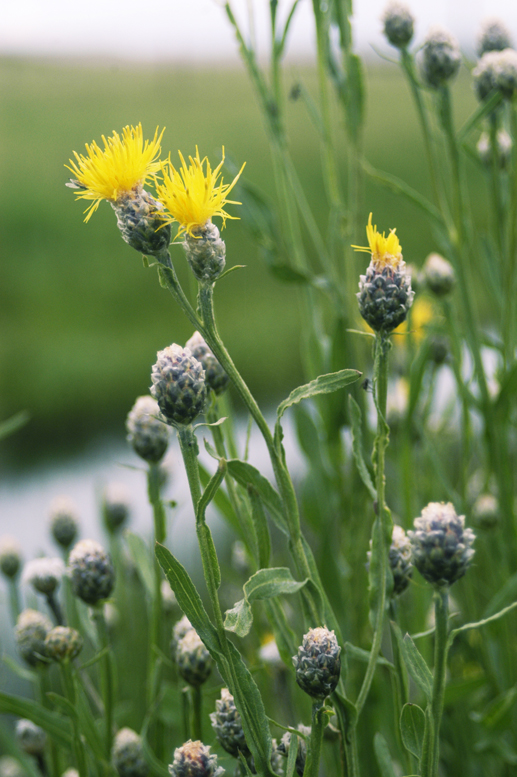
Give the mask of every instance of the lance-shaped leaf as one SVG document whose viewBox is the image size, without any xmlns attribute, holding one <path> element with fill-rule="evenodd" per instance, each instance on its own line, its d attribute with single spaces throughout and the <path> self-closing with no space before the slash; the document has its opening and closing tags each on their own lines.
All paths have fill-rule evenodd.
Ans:
<svg viewBox="0 0 517 777">
<path fill-rule="evenodd" d="M 349 399 L 350 413 L 352 428 L 353 454 L 359 474 L 371 497 L 375 501 L 377 498 L 377 493 L 369 470 L 364 459 L 362 445 L 362 431 L 361 426 L 362 422 L 361 409 L 354 399 L 350 394 Z"/>
<path fill-rule="evenodd" d="M 337 372 L 319 376 L 309 383 L 298 387 L 292 391 L 288 398 L 278 406 L 277 411 L 278 420 L 279 422 L 285 412 L 288 408 L 304 399 L 320 394 L 325 394 L 335 392 L 356 381 L 360 377 L 362 373 L 353 369 L 345 369 Z"/>
<path fill-rule="evenodd" d="M 400 724 L 401 737 L 405 748 L 414 756 L 418 759 L 421 759 L 425 728 L 425 713 L 418 705 L 410 703 L 405 703 L 401 711 Z"/>
<path fill-rule="evenodd" d="M 21 698 L 0 692 L 0 713 L 5 713 L 28 719 L 45 730 L 60 747 L 69 748 L 72 743 L 72 727 L 69 719 L 56 712 L 49 710 L 38 703 L 28 699 Z"/>
<path fill-rule="evenodd" d="M 249 633 L 253 619 L 251 603 L 261 599 L 269 599 L 284 594 L 292 594 L 297 592 L 306 584 L 307 580 L 300 582 L 294 580 L 288 568 L 271 568 L 258 570 L 245 584 L 243 588 L 244 596 L 234 607 L 226 612 L 225 629 L 243 637 Z"/>
<path fill-rule="evenodd" d="M 289 537 L 289 528 L 284 513 L 282 502 L 278 493 L 266 478 L 254 467 L 248 463 L 237 459 L 231 459 L 227 461 L 228 472 L 239 484 L 246 488 L 250 485 L 258 492 L 264 506 L 279 529 Z"/>
</svg>

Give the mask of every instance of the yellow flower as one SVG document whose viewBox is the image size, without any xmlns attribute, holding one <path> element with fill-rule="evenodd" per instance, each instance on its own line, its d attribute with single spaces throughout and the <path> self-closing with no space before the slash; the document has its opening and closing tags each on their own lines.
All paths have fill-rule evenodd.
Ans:
<svg viewBox="0 0 517 777">
<path fill-rule="evenodd" d="M 186 232 L 196 238 L 195 231 L 200 229 L 215 216 L 220 216 L 223 220 L 223 228 L 227 217 L 233 219 L 238 217 L 231 216 L 223 209 L 226 204 L 242 204 L 227 199 L 227 195 L 235 185 L 242 172 L 244 164 L 231 184 L 224 184 L 223 179 L 218 180 L 224 161 L 224 147 L 223 157 L 219 165 L 212 171 L 207 157 L 200 159 L 198 147 L 194 158 L 190 156 L 188 167 L 182 154 L 178 151 L 181 162 L 179 172 L 168 159 L 167 164 L 162 164 L 163 184 L 157 184 L 158 198 L 168 212 L 165 216 L 168 223 L 176 222 L 180 225 L 176 237 Z"/>
<path fill-rule="evenodd" d="M 380 271 L 387 266 L 395 268 L 402 262 L 402 249 L 398 238 L 395 233 L 395 229 L 390 230 L 388 237 L 385 237 L 385 233 L 380 234 L 377 230 L 376 226 L 372 224 L 372 213 L 370 213 L 368 224 L 366 229 L 369 246 L 367 247 L 353 245 L 354 250 L 371 253 L 372 260 Z"/>
<path fill-rule="evenodd" d="M 114 203 L 136 188 L 144 186 L 148 177 L 159 172 L 160 163 L 157 159 L 161 150 L 160 145 L 164 130 L 158 135 L 157 127 L 153 140 L 144 142 L 142 127 L 139 123 L 136 128 L 132 126 L 126 126 L 122 131 L 122 137 L 115 131 L 111 137 L 106 138 L 102 136 L 104 150 L 94 141 L 86 146 L 87 156 L 73 152 L 76 160 L 69 160 L 71 165 L 65 165 L 75 176 L 67 186 L 81 191 L 77 194 L 78 199 L 94 200 L 85 212 L 87 222 L 100 203 L 104 199 Z"/>
</svg>

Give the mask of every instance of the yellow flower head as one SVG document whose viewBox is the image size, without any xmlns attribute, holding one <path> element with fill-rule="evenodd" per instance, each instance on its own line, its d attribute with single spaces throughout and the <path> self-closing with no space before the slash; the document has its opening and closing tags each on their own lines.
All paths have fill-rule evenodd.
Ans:
<svg viewBox="0 0 517 777">
<path fill-rule="evenodd" d="M 136 128 L 128 125 L 122 131 L 122 137 L 116 132 L 109 138 L 102 137 L 104 149 L 100 148 L 94 140 L 91 145 L 86 144 L 87 156 L 74 152 L 76 161 L 70 160 L 70 165 L 65 165 L 75 176 L 68 185 L 72 188 L 81 190 L 76 197 L 93 201 L 86 211 L 85 221 L 88 221 L 103 199 L 116 203 L 123 196 L 138 187 L 144 186 L 148 177 L 158 172 L 161 164 L 157 159 L 161 150 L 160 146 L 163 130 L 159 135 L 157 127 L 153 140 L 144 142 L 142 127 L 139 123 Z"/>
<path fill-rule="evenodd" d="M 368 223 L 366 229 L 369 246 L 365 247 L 352 245 L 355 250 L 371 253 L 372 259 L 377 268 L 381 270 L 387 266 L 395 268 L 403 261 L 399 240 L 395 233 L 395 229 L 390 230 L 388 237 L 385 237 L 385 233 L 380 234 L 377 230 L 376 226 L 372 224 L 372 213 L 370 213 Z"/>
<path fill-rule="evenodd" d="M 176 237 L 186 232 L 195 238 L 195 230 L 201 228 L 215 216 L 221 216 L 224 228 L 226 218 L 234 219 L 223 209 L 226 204 L 242 204 L 227 199 L 227 195 L 235 185 L 242 172 L 243 166 L 231 184 L 224 184 L 222 178 L 218 181 L 224 161 L 224 147 L 223 157 L 219 165 L 212 171 L 207 157 L 200 159 L 198 147 L 194 158 L 190 156 L 188 166 L 182 154 L 178 151 L 181 162 L 179 172 L 168 159 L 167 164 L 162 164 L 163 184 L 157 184 L 158 198 L 166 210 L 165 217 L 168 223 L 176 222 L 180 225 Z"/>
</svg>

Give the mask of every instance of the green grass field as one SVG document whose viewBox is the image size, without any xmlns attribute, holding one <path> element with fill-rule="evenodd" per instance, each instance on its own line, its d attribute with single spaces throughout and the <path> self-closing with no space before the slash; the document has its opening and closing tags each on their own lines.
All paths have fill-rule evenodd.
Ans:
<svg viewBox="0 0 517 777">
<path fill-rule="evenodd" d="M 163 151 L 193 153 L 196 145 L 216 162 L 222 145 L 237 164 L 247 161 L 245 176 L 274 199 L 273 179 L 267 137 L 245 72 L 226 69 L 199 70 L 152 66 L 2 59 L 0 65 L 2 108 L 0 119 L 0 231 L 2 235 L 0 302 L 0 419 L 24 408 L 33 416 L 28 427 L 9 441 L 10 452 L 21 454 L 24 462 L 50 452 L 67 452 L 101 431 L 120 430 L 136 396 L 148 391 L 150 368 L 157 351 L 174 341 L 182 343 L 191 335 L 188 323 L 158 283 L 154 269 L 144 269 L 139 255 L 121 241 L 111 208 L 104 202 L 88 224 L 83 224 L 83 206 L 64 185 L 68 175 L 64 166 L 74 150 L 83 151 L 84 143 L 141 121 L 146 134 L 152 135 L 156 126 L 166 127 Z M 228 264 L 245 264 L 247 268 L 226 278 L 217 288 L 218 311 L 222 333 L 241 371 L 263 403 L 282 396 L 302 380 L 300 359 L 298 289 L 275 280 L 261 261 L 242 222 L 233 221 L 225 229 Z M 427 184 L 420 135 L 406 86 L 395 67 L 370 67 L 367 76 L 367 115 L 366 154 L 372 163 L 395 174 L 425 192 Z M 418 264 L 436 247 L 423 216 L 394 196 L 368 184 L 365 195 L 365 222 L 371 209 L 381 229 L 397 226 L 407 262 Z M 308 197 L 320 224 L 326 211 L 316 135 L 301 101 L 288 106 L 292 152 Z M 455 86 L 460 121 L 476 106 L 466 73 Z M 291 82 L 302 79 L 310 89 L 315 79 L 310 70 L 292 67 Z M 181 280 L 190 284 L 180 247 L 172 248 Z"/>
</svg>

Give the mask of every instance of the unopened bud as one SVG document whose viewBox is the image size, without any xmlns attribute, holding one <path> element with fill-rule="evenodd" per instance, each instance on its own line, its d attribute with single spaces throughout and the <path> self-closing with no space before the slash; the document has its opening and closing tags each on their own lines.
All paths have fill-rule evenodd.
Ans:
<svg viewBox="0 0 517 777">
<path fill-rule="evenodd" d="M 141 736 L 131 729 L 126 727 L 122 729 L 116 734 L 111 753 L 113 765 L 118 773 L 119 777 L 146 777 L 149 769 L 146 761 L 144 755 L 142 740 Z"/>
<path fill-rule="evenodd" d="M 65 496 L 55 497 L 50 506 L 50 526 L 52 535 L 54 539 L 59 545 L 65 549 L 69 548 L 77 537 L 79 527 L 77 509 L 75 503 Z"/>
<path fill-rule="evenodd" d="M 55 558 L 42 557 L 31 560 L 25 565 L 22 577 L 23 582 L 29 584 L 38 592 L 48 596 L 53 594 L 60 585 L 61 579 L 65 572 L 65 567 L 61 558 Z"/>
<path fill-rule="evenodd" d="M 384 25 L 384 33 L 389 42 L 394 46 L 401 49 L 406 47 L 410 42 L 414 33 L 414 18 L 408 8 L 402 4 L 397 2 L 393 2 L 388 5 L 385 11 L 382 18 Z"/>
<path fill-rule="evenodd" d="M 57 626 L 49 631 L 45 639 L 45 654 L 52 660 L 58 662 L 68 662 L 73 660 L 81 652 L 83 645 L 83 640 L 80 634 L 73 628 L 61 626 Z"/>
<path fill-rule="evenodd" d="M 340 660 L 341 649 L 338 644 L 334 632 L 322 627 L 311 629 L 303 638 L 303 643 L 299 648 L 296 656 L 292 658 L 296 673 L 296 680 L 298 684 L 307 694 L 316 699 L 323 699 L 333 693 L 339 681 L 341 665 Z"/>
<path fill-rule="evenodd" d="M 23 659 L 31 666 L 43 665 L 47 665 L 46 656 L 45 640 L 48 633 L 52 628 L 52 623 L 46 616 L 35 610 L 29 609 L 22 611 L 17 620 L 14 633 L 18 649 Z"/>
<path fill-rule="evenodd" d="M 157 353 L 157 361 L 153 367 L 151 376 L 152 382 L 151 393 L 155 398 L 165 419 L 172 425 L 190 425 L 204 409 L 206 398 L 205 374 L 201 363 L 193 357 L 188 347 L 184 349 L 176 343 Z"/>
<path fill-rule="evenodd" d="M 44 730 L 29 720 L 25 719 L 21 719 L 17 721 L 15 732 L 18 744 L 21 750 L 30 755 L 37 756 L 43 755 L 46 743 L 46 735 Z"/>
<path fill-rule="evenodd" d="M 198 281 L 212 283 L 220 276 L 224 269 L 226 248 L 225 243 L 220 236 L 219 229 L 211 221 L 207 221 L 203 226 L 196 229 L 195 236 L 186 232 L 183 245 L 189 265 Z"/>
<path fill-rule="evenodd" d="M 122 528 L 128 519 L 130 511 L 130 502 L 128 493 L 126 487 L 118 483 L 110 483 L 105 488 L 102 495 L 102 511 L 105 526 L 110 533 L 114 533 Z"/>
<path fill-rule="evenodd" d="M 307 755 L 307 744 L 304 738 L 300 737 L 297 737 L 298 746 L 295 765 L 296 772 L 299 777 L 303 777 Z M 286 732 L 283 736 L 277 748 L 277 752 L 281 755 L 287 757 L 289 753 L 289 750 L 293 735 L 289 732 Z M 311 728 L 300 724 L 297 728 L 307 739 L 311 734 Z"/>
<path fill-rule="evenodd" d="M 216 395 L 223 393 L 228 386 L 229 382 L 229 377 L 220 364 L 206 343 L 203 337 L 196 331 L 192 337 L 187 342 L 185 347 L 190 350 L 194 358 L 200 362 L 205 372 L 205 380 L 207 387 L 213 390 Z"/>
<path fill-rule="evenodd" d="M 117 217 L 117 224 L 124 240 L 132 247 L 143 254 L 153 256 L 166 251 L 171 241 L 171 225 L 164 222 L 163 218 L 159 215 L 163 208 L 162 204 L 157 201 L 146 191 L 140 187 L 138 187 L 125 193 L 115 203 L 111 203 Z"/>
<path fill-rule="evenodd" d="M 512 46 L 511 36 L 508 30 L 502 22 L 496 19 L 492 19 L 485 22 L 483 26 L 479 37 L 477 50 L 480 57 L 485 53 L 491 51 L 501 51 Z"/>
<path fill-rule="evenodd" d="M 14 579 L 18 575 L 21 564 L 21 547 L 17 540 L 7 535 L 0 538 L 0 570 L 4 576 L 10 579 Z"/>
<path fill-rule="evenodd" d="M 212 660 L 210 655 L 196 631 L 192 628 L 177 642 L 176 655 L 176 660 L 179 672 L 183 679 L 191 685 L 196 687 L 204 683 L 208 678 L 211 672 L 212 666 Z"/>
<path fill-rule="evenodd" d="M 440 28 L 434 28 L 429 33 L 422 48 L 420 63 L 422 78 L 427 85 L 434 88 L 438 88 L 445 85 L 455 77 L 461 64 L 461 56 L 457 40 L 447 31 Z"/>
<path fill-rule="evenodd" d="M 224 750 L 237 759 L 240 752 L 247 760 L 251 754 L 247 744 L 242 726 L 241 717 L 236 707 L 234 698 L 227 688 L 221 689 L 221 698 L 216 701 L 216 711 L 210 714 L 211 723 L 217 738 Z"/>
<path fill-rule="evenodd" d="M 169 772 L 172 777 L 219 777 L 225 773 L 223 768 L 218 766 L 217 754 L 210 754 L 210 747 L 205 745 L 199 740 L 195 741 L 189 740 L 180 747 L 175 749 L 173 762 L 169 767 Z"/>
<path fill-rule="evenodd" d="M 169 438 L 169 430 L 165 422 L 160 420 L 160 409 L 155 399 L 149 395 L 139 397 L 127 417 L 126 426 L 128 434 L 127 438 L 138 455 L 149 463 L 158 463 L 163 457 L 167 449 Z"/>
<path fill-rule="evenodd" d="M 86 603 L 92 605 L 110 596 L 115 582 L 115 571 L 110 557 L 100 544 L 92 540 L 85 539 L 76 544 L 69 555 L 69 572 L 74 593 Z"/>
<path fill-rule="evenodd" d="M 423 266 L 423 275 L 427 288 L 434 294 L 439 297 L 443 297 L 451 293 L 455 285 L 456 279 L 453 267 L 447 260 L 437 253 L 430 253 Z"/>
</svg>

